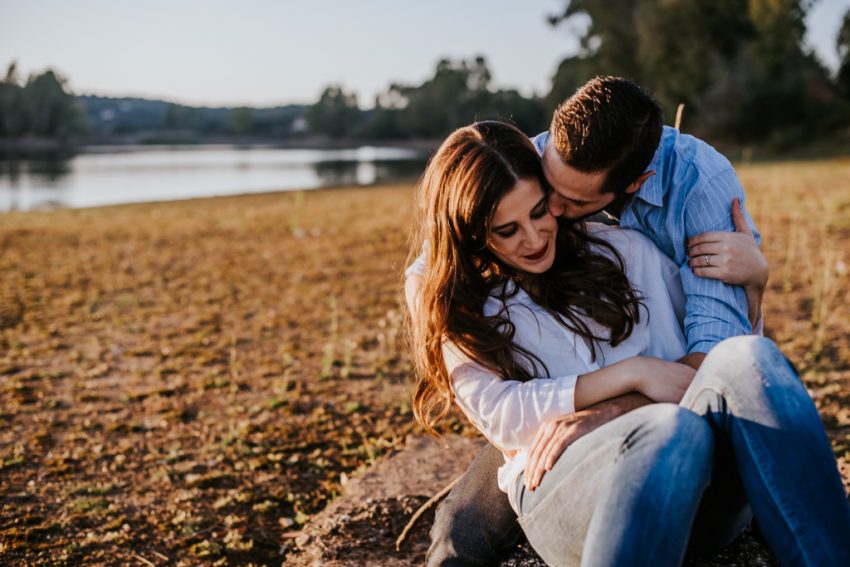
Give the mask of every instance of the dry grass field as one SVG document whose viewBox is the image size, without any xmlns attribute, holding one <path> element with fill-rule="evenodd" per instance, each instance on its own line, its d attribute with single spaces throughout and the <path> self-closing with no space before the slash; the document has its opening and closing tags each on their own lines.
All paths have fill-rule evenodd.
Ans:
<svg viewBox="0 0 850 567">
<path fill-rule="evenodd" d="M 409 406 L 410 362 L 404 341 L 400 281 L 412 217 L 413 189 L 408 185 L 249 196 L 42 213 L 11 213 L 0 218 L 0 564 L 280 564 L 292 547 L 300 525 L 338 493 L 342 476 L 369 466 L 416 430 Z M 748 193 L 747 206 L 761 230 L 772 272 L 765 308 L 766 330 L 798 367 L 828 429 L 846 483 L 850 480 L 850 171 L 850 160 L 740 166 L 739 171 Z M 456 431 L 467 427 L 458 419 L 448 426 Z"/>
</svg>

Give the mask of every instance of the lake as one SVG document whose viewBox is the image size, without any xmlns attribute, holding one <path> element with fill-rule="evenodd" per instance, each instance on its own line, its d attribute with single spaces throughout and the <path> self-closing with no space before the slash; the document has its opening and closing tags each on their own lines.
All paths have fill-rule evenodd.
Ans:
<svg viewBox="0 0 850 567">
<path fill-rule="evenodd" d="M 326 150 L 259 147 L 210 146 L 128 147 L 91 147 L 76 156 L 15 160 L 0 158 L 0 211 L 49 209 L 63 207 L 76 208 L 127 203 L 172 200 L 251 193 L 308 189 L 339 185 L 363 185 L 415 179 L 422 171 L 428 156 L 427 152 L 407 148 L 377 147 Z"/>
</svg>

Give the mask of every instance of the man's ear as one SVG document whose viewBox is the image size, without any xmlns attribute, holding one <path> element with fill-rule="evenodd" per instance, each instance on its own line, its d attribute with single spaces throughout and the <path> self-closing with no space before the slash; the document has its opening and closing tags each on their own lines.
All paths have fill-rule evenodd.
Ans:
<svg viewBox="0 0 850 567">
<path fill-rule="evenodd" d="M 625 191 L 626 194 L 633 194 L 637 192 L 641 187 L 651 176 L 655 175 L 655 170 L 651 170 L 646 172 L 640 176 L 628 186 Z"/>
</svg>

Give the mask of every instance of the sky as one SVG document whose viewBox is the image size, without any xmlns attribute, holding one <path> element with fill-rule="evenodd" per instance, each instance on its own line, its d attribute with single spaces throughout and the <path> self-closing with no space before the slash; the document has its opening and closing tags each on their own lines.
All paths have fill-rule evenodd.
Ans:
<svg viewBox="0 0 850 567">
<path fill-rule="evenodd" d="M 417 84 L 432 76 L 438 59 L 485 56 L 497 88 L 515 88 L 526 95 L 547 93 L 559 61 L 577 51 L 576 30 L 549 27 L 545 17 L 563 8 L 564 0 L 314 0 L 297 2 L 281 0 L 0 0 L 0 68 L 16 60 L 22 77 L 51 67 L 67 78 L 70 89 L 78 94 L 159 98 L 186 104 L 218 106 L 262 106 L 314 102 L 328 84 L 335 83 L 356 94 L 362 107 L 371 107 L 377 94 L 386 90 L 390 83 Z M 843 15 L 850 7 L 850 0 L 817 0 L 808 21 L 807 41 L 826 65 L 834 70 L 839 62 L 834 42 Z"/>
</svg>

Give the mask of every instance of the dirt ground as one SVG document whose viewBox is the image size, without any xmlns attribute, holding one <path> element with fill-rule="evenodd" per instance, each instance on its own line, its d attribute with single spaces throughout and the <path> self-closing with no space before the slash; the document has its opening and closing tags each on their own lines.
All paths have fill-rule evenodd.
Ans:
<svg viewBox="0 0 850 567">
<path fill-rule="evenodd" d="M 411 366 L 404 337 L 400 287 L 414 202 L 411 185 L 247 196 L 79 210 L 3 214 L 0 223 L 0 564 L 279 564 L 293 553 L 304 523 L 332 503 L 349 477 L 370 468 L 417 430 L 410 409 Z M 772 275 L 765 307 L 766 332 L 796 364 L 824 420 L 846 484 L 850 488 L 850 160 L 743 166 L 739 170 L 749 195 L 747 205 L 762 233 Z M 453 417 L 446 431 L 475 436 L 461 418 Z M 401 518 L 419 504 L 398 501 Z"/>
</svg>

